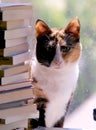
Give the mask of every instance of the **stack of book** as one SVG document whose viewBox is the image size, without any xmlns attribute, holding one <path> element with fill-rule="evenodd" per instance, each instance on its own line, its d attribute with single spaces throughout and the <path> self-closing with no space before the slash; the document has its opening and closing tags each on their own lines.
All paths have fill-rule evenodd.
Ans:
<svg viewBox="0 0 96 130">
<path fill-rule="evenodd" d="M 31 81 L 29 75 L 29 71 L 30 67 L 28 63 L 25 62 L 29 60 L 30 51 L 29 50 L 28 37 L 32 36 L 32 27 L 30 22 L 32 19 L 32 6 L 27 4 L 0 4 L 0 129 L 5 130 L 9 130 L 19 128 L 28 128 L 29 120 L 38 116 L 38 113 L 36 109 L 36 105 L 34 104 L 25 104 L 25 101 L 29 100 L 34 98 L 33 89 Z"/>
</svg>

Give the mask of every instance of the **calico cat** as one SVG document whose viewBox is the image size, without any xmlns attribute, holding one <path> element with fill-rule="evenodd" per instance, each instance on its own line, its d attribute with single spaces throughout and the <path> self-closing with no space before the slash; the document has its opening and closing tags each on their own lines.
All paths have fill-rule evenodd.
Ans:
<svg viewBox="0 0 96 130">
<path fill-rule="evenodd" d="M 41 20 L 37 20 L 36 25 L 36 37 L 37 41 L 36 48 L 36 58 L 35 65 L 32 66 L 32 72 L 35 80 L 39 86 L 41 92 L 42 90 L 43 94 L 36 94 L 38 95 L 35 101 L 36 104 L 37 102 L 37 107 L 39 111 L 39 124 L 40 126 L 53 127 L 63 127 L 63 124 L 66 113 L 72 97 L 76 88 L 76 84 L 78 79 L 79 71 L 78 63 L 79 61 L 82 49 L 80 41 L 80 23 L 77 17 L 76 17 L 68 24 L 66 28 L 56 29 L 58 28 L 50 28 L 45 22 Z"/>
</svg>

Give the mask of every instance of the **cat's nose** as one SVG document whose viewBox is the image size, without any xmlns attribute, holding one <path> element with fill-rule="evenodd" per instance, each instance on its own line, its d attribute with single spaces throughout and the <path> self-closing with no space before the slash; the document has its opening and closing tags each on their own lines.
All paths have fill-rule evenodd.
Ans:
<svg viewBox="0 0 96 130">
<path fill-rule="evenodd" d="M 56 62 L 55 60 L 55 64 L 59 66 L 61 65 L 62 61 L 57 60 Z"/>
</svg>

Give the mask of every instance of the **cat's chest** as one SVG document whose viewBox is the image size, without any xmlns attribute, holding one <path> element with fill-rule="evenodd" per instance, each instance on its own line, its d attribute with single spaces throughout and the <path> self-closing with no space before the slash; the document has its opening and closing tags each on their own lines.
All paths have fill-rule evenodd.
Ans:
<svg viewBox="0 0 96 130">
<path fill-rule="evenodd" d="M 34 69 L 33 74 L 36 79 L 40 85 L 41 87 L 47 95 L 48 97 L 52 97 L 52 96 L 54 97 L 60 94 L 60 95 L 62 94 L 63 95 L 72 92 L 74 89 L 75 88 L 78 77 L 79 69 L 78 71 L 78 66 L 71 67 L 73 66 L 70 67 L 72 68 L 66 67 L 65 68 L 58 70 L 53 70 L 43 68 L 45 67 L 39 66 L 38 67 L 38 63 L 33 69 Z"/>
</svg>

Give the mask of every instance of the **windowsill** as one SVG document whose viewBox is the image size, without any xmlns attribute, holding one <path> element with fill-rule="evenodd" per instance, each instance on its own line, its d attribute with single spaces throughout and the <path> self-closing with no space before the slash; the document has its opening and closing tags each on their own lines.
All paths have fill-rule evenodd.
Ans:
<svg viewBox="0 0 96 130">
<path fill-rule="evenodd" d="M 44 127 L 40 127 L 33 130 L 88 130 L 88 129 L 78 129 L 78 128 L 73 128 L 71 129 L 71 128 L 44 128 Z M 91 129 L 91 130 L 95 130 L 95 129 Z M 90 129 L 89 129 L 90 130 Z"/>
</svg>

